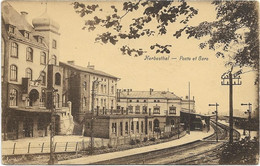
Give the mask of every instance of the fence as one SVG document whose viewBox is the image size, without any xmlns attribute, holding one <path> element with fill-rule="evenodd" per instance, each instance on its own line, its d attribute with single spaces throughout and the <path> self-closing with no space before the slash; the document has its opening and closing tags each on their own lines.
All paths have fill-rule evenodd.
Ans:
<svg viewBox="0 0 260 166">
<path fill-rule="evenodd" d="M 13 142 L 15 143 L 4 144 L 3 142 L 2 147 L 2 155 L 11 155 L 30 154 L 39 154 L 50 153 L 50 143 L 48 142 L 30 142 L 26 143 L 18 142 Z M 131 140 L 138 140 L 141 142 L 152 139 L 153 138 L 158 139 L 162 137 L 163 136 L 158 133 L 151 133 L 153 134 L 145 135 L 141 135 L 143 134 L 133 136 L 119 137 L 112 138 L 108 139 L 101 139 L 95 140 L 94 138 L 94 146 L 95 148 L 104 147 L 113 147 L 122 145 L 127 144 L 129 144 Z M 67 152 L 75 152 L 84 150 L 90 146 L 90 140 L 86 141 L 83 139 L 82 141 L 74 142 L 55 142 L 54 145 L 54 152 L 58 153 Z M 179 136 L 175 135 L 171 137 L 172 140 L 177 139 L 182 137 L 187 133 L 184 131 L 179 134 Z"/>
</svg>

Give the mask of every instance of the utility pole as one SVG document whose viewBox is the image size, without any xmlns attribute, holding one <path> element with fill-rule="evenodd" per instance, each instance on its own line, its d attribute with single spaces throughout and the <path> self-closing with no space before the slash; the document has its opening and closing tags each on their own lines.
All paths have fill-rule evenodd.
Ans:
<svg viewBox="0 0 260 166">
<path fill-rule="evenodd" d="M 240 85 L 243 83 L 240 81 L 240 77 L 241 71 L 239 71 L 236 73 L 232 74 L 232 69 L 234 68 L 231 68 L 231 71 L 228 72 L 223 74 L 221 77 L 222 79 L 221 85 L 229 85 L 229 126 L 229 143 L 233 143 L 233 85 Z"/>
<path fill-rule="evenodd" d="M 215 106 L 216 108 L 217 109 L 213 112 L 211 113 L 216 114 L 216 142 L 218 142 L 218 132 L 217 128 L 218 124 L 218 108 L 219 104 L 217 103 L 215 104 L 209 104 L 209 106 Z"/>
<path fill-rule="evenodd" d="M 48 164 L 50 165 L 54 165 L 55 160 L 54 155 L 54 149 L 53 145 L 54 141 L 55 129 L 55 115 L 54 117 L 55 112 L 54 97 L 56 93 L 58 90 L 53 88 L 53 86 L 50 91 L 51 93 L 51 104 L 50 102 L 51 110 L 51 117 L 50 132 L 50 158 Z"/>
<path fill-rule="evenodd" d="M 90 146 L 91 150 L 90 148 L 90 154 L 93 154 L 94 142 L 93 130 L 94 120 L 94 110 L 95 106 L 94 108 L 95 100 L 95 89 L 96 87 L 94 86 L 98 85 L 99 81 L 98 80 L 94 80 L 96 81 L 93 81 L 92 88 L 92 97 L 91 112 L 91 127 L 90 136 L 91 134 Z"/>
<path fill-rule="evenodd" d="M 251 106 L 252 104 L 251 103 L 245 104 L 242 103 L 241 106 L 247 106 L 248 104 L 249 108 L 245 113 L 246 115 L 248 112 L 248 124 L 249 130 L 248 128 L 249 132 L 249 140 L 251 136 L 250 137 L 250 132 L 251 128 L 250 130 L 251 125 L 250 127 L 251 121 Z"/>
<path fill-rule="evenodd" d="M 188 130 L 188 134 L 190 134 L 191 127 L 190 124 L 191 123 L 190 118 L 190 113 L 191 115 L 190 108 L 190 82 L 189 82 L 188 86 L 189 92 L 189 97 L 188 98 L 189 102 L 188 100 L 189 111 L 189 115 L 188 120 L 189 118 L 188 126 L 189 126 Z"/>
</svg>

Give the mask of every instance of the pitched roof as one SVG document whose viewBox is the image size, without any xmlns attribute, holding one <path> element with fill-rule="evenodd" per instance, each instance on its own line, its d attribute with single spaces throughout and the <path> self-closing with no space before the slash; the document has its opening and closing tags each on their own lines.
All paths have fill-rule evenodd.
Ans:
<svg viewBox="0 0 260 166">
<path fill-rule="evenodd" d="M 80 66 L 66 63 L 64 62 L 60 62 L 60 65 L 64 65 L 75 69 L 80 71 L 87 72 L 89 73 L 98 75 L 103 76 L 109 77 L 113 78 L 118 79 L 118 77 L 111 75 L 102 71 L 97 70 L 93 69 L 92 69 L 85 67 Z"/>
<path fill-rule="evenodd" d="M 14 38 L 28 42 L 29 42 L 38 46 L 45 47 L 47 47 L 45 43 L 39 43 L 34 36 L 40 36 L 44 37 L 44 35 L 42 33 L 38 32 L 35 31 L 32 25 L 30 25 L 26 19 L 11 6 L 8 2 L 4 1 L 2 3 L 2 11 L 1 9 L 2 19 L 4 24 L 9 24 L 15 26 L 14 34 L 9 33 L 9 37 L 10 36 Z M 30 34 L 30 38 L 28 39 L 23 36 L 22 31 L 28 31 Z"/>
<path fill-rule="evenodd" d="M 150 98 L 155 99 L 153 98 L 160 99 L 179 99 L 177 100 L 181 99 L 180 97 L 176 96 L 173 92 L 159 91 L 152 91 L 150 94 L 150 91 L 128 91 L 130 92 L 122 91 L 124 92 L 120 92 L 120 98 L 142 98 L 146 99 Z"/>
</svg>

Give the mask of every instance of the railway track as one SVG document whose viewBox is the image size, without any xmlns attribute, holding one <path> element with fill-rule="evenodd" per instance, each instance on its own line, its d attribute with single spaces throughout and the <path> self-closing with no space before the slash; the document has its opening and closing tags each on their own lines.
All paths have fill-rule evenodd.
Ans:
<svg viewBox="0 0 260 166">
<path fill-rule="evenodd" d="M 229 127 L 225 125 L 218 123 L 218 128 L 215 123 L 216 122 L 211 121 L 211 125 L 213 129 L 218 131 L 218 137 L 220 141 L 219 142 L 213 141 L 217 138 L 215 133 L 210 136 L 206 139 L 193 142 L 183 145 L 172 147 L 165 149 L 139 154 L 132 155 L 125 157 L 93 163 L 91 163 L 97 165 L 102 164 L 108 164 L 112 165 L 117 164 L 117 165 L 122 164 L 173 164 L 177 165 L 192 164 L 217 164 L 218 161 L 217 150 L 223 146 L 228 139 L 228 131 Z M 234 129 L 234 140 L 240 139 L 240 134 Z"/>
</svg>

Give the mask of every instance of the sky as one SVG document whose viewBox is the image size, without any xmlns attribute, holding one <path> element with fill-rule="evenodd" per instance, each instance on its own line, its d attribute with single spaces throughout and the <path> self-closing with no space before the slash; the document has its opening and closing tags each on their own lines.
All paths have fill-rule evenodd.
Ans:
<svg viewBox="0 0 260 166">
<path fill-rule="evenodd" d="M 214 51 L 206 49 L 201 50 L 198 46 L 202 40 L 192 39 L 188 39 L 184 36 L 178 39 L 173 38 L 171 33 L 165 36 L 161 36 L 155 35 L 154 37 L 135 40 L 122 41 L 117 45 L 95 43 L 95 38 L 97 34 L 105 31 L 101 29 L 91 32 L 82 29 L 84 22 L 87 18 L 81 18 L 75 12 L 70 2 L 47 2 L 47 12 L 52 19 L 59 23 L 60 27 L 60 60 L 64 62 L 70 60 L 74 60 L 76 65 L 87 66 L 89 61 L 93 65 L 95 65 L 95 69 L 104 71 L 120 78 L 118 82 L 118 88 L 122 88 L 147 91 L 152 88 L 156 91 L 162 90 L 165 91 L 170 90 L 180 97 L 184 97 L 188 95 L 188 85 L 190 81 L 190 89 L 191 97 L 195 96 L 196 108 L 197 113 L 211 113 L 215 108 L 207 106 L 209 104 L 219 102 L 219 114 L 223 114 L 227 115 L 229 111 L 229 87 L 221 85 L 221 75 L 229 69 L 224 66 L 225 59 L 216 57 Z M 257 99 L 257 87 L 254 83 L 256 75 L 256 72 L 250 72 L 241 75 L 242 81 L 242 85 L 238 86 L 234 86 L 233 90 L 235 114 L 240 114 L 249 109 L 240 103 L 253 103 L 253 109 L 256 109 Z M 172 44 L 170 57 L 175 59 L 167 61 L 151 61 L 144 60 L 146 56 L 134 57 L 122 55 L 119 49 L 120 44 L 124 44 L 141 48 L 147 48 L 154 43 L 167 44 Z M 190 5 L 198 9 L 199 13 L 190 21 L 189 25 L 196 25 L 203 21 L 210 21 L 215 20 L 215 13 L 214 6 L 207 2 L 199 1 L 201 2 L 190 2 Z M 31 23 L 32 19 L 38 17 L 44 12 L 46 7 L 45 3 L 37 2 L 19 2 L 11 1 L 10 3 L 18 12 L 23 11 L 28 12 L 28 22 Z M 89 4 L 98 4 L 105 9 L 110 9 L 110 5 L 120 6 L 123 2 L 118 1 L 104 2 L 92 2 Z M 168 31 L 173 32 L 179 28 L 180 24 L 174 24 L 169 26 Z M 122 24 L 127 23 L 131 20 L 134 15 L 129 14 L 122 20 Z M 191 57 L 190 61 L 185 60 L 180 60 L 180 57 Z M 146 54 L 152 57 L 157 56 L 153 51 Z M 208 58 L 208 60 L 200 61 L 198 57 Z M 99 16 L 105 15 L 107 11 L 104 10 Z M 243 70 L 247 71 L 252 70 L 248 68 Z M 198 58 L 193 61 L 192 58 Z"/>
</svg>

